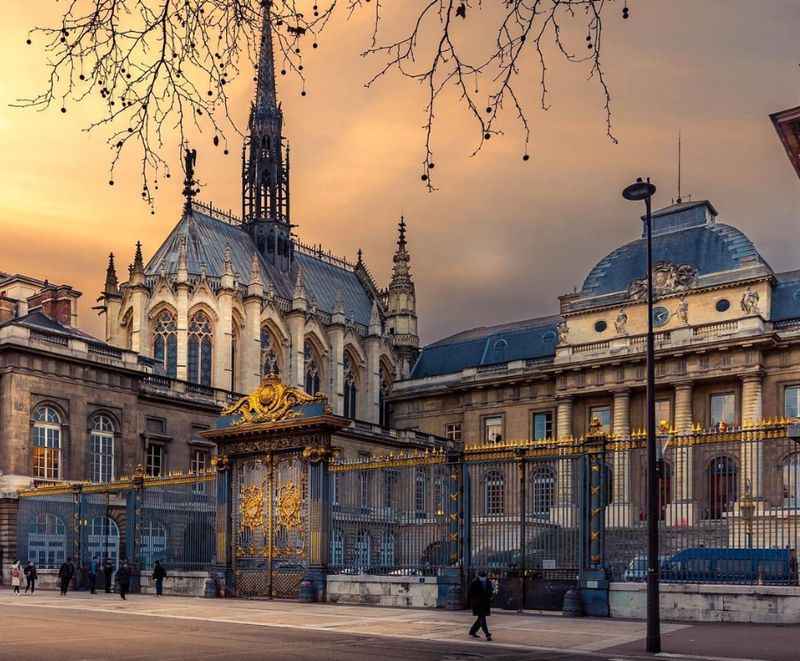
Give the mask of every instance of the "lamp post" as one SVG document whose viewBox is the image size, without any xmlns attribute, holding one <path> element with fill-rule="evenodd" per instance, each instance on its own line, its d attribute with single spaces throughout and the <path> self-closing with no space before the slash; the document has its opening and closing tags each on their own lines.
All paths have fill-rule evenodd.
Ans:
<svg viewBox="0 0 800 661">
<path fill-rule="evenodd" d="M 658 470 L 655 410 L 655 367 L 653 321 L 652 228 L 651 201 L 656 188 L 648 179 L 637 178 L 636 182 L 625 188 L 622 194 L 625 199 L 632 201 L 644 201 L 646 209 L 645 222 L 647 260 L 647 332 L 646 355 L 647 377 L 647 526 L 648 530 L 647 613 L 646 652 L 651 653 L 659 653 L 661 649 L 659 603 L 659 555 L 658 524 L 659 517 L 658 506 Z"/>
</svg>

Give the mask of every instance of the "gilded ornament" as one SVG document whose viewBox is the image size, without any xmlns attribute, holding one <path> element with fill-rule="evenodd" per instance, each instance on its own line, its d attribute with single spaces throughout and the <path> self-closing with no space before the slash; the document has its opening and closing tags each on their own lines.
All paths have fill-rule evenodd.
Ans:
<svg viewBox="0 0 800 661">
<path fill-rule="evenodd" d="M 241 488 L 240 497 L 240 528 L 243 530 L 254 530 L 261 527 L 264 519 L 263 502 L 263 493 L 261 489 L 257 484 Z"/>
<path fill-rule="evenodd" d="M 299 405 L 319 401 L 325 401 L 325 397 L 321 395 L 310 396 L 299 388 L 283 384 L 276 375 L 270 374 L 265 377 L 259 387 L 249 395 L 243 397 L 222 412 L 222 416 L 241 416 L 232 424 L 237 425 L 245 423 L 275 422 L 296 417 L 300 414 L 292 409 Z"/>
<path fill-rule="evenodd" d="M 301 507 L 302 497 L 299 486 L 290 481 L 280 487 L 278 497 L 278 522 L 290 529 L 299 529 L 301 526 Z"/>
</svg>

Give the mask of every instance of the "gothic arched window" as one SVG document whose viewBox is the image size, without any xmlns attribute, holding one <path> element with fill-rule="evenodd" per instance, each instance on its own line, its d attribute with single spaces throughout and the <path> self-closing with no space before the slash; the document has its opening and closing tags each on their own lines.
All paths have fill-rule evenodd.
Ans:
<svg viewBox="0 0 800 661">
<path fill-rule="evenodd" d="M 350 355 L 346 351 L 343 361 L 344 383 L 344 417 L 351 419 L 355 419 L 357 410 L 357 400 L 358 388 L 356 375 L 354 366 Z"/>
<path fill-rule="evenodd" d="M 156 317 L 154 329 L 153 354 L 154 358 L 163 369 L 167 376 L 175 379 L 177 371 L 177 326 L 174 313 L 169 310 L 164 310 Z"/>
<path fill-rule="evenodd" d="M 54 514 L 46 512 L 39 512 L 34 518 L 28 534 L 28 559 L 36 564 L 38 569 L 48 568 L 53 569 L 57 568 L 65 561 L 66 545 L 66 527 L 63 520 Z"/>
<path fill-rule="evenodd" d="M 213 331 L 211 322 L 207 314 L 202 311 L 198 311 L 191 318 L 188 331 L 188 378 L 190 382 L 197 383 L 207 386 L 211 386 Z"/>
<path fill-rule="evenodd" d="M 305 382 L 305 389 L 308 394 L 315 395 L 320 392 L 320 388 L 321 382 L 319 365 L 317 359 L 316 353 L 311 343 L 307 340 L 304 345 Z"/>
<path fill-rule="evenodd" d="M 389 371 L 381 364 L 380 371 L 379 409 L 379 423 L 382 428 L 388 428 L 390 424 L 390 405 L 387 400 L 389 391 L 392 383 Z"/>
<path fill-rule="evenodd" d="M 261 375 L 267 375 L 272 374 L 279 375 L 280 371 L 278 357 L 276 350 L 276 343 L 272 335 L 266 326 L 261 328 L 260 342 L 261 350 Z"/>
</svg>

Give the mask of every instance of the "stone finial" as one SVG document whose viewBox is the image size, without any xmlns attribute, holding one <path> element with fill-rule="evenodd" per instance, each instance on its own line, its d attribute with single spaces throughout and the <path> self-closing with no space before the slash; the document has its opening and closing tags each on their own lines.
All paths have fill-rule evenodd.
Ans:
<svg viewBox="0 0 800 661">
<path fill-rule="evenodd" d="M 142 245 L 140 241 L 137 241 L 136 245 L 136 249 L 135 256 L 133 264 L 134 271 L 144 273 L 144 268 L 142 252 Z"/>
<path fill-rule="evenodd" d="M 119 292 L 118 281 L 115 268 L 113 251 L 109 256 L 105 282 L 104 293 L 109 294 L 115 294 Z"/>
<path fill-rule="evenodd" d="M 305 311 L 307 307 L 307 298 L 304 283 L 304 273 L 302 265 L 299 265 L 297 270 L 292 299 L 292 309 Z"/>
<path fill-rule="evenodd" d="M 254 283 L 263 284 L 261 276 L 261 270 L 260 261 L 258 256 L 255 252 L 251 258 L 250 273 L 250 284 Z"/>
<path fill-rule="evenodd" d="M 229 244 L 225 248 L 223 253 L 224 259 L 224 274 L 234 276 L 232 261 L 232 251 Z"/>
<path fill-rule="evenodd" d="M 344 325 L 346 320 L 345 313 L 344 297 L 341 289 L 337 289 L 334 307 L 332 311 L 331 319 L 331 323 L 334 324 Z"/>
</svg>

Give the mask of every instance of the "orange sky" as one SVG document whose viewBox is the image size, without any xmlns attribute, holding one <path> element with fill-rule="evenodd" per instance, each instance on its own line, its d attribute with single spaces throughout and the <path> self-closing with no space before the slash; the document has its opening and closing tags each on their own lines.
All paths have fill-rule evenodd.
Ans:
<svg viewBox="0 0 800 661">
<path fill-rule="evenodd" d="M 534 60 L 527 61 L 524 90 L 534 133 L 531 161 L 522 163 L 519 131 L 511 121 L 505 122 L 506 135 L 493 139 L 479 156 L 470 159 L 474 133 L 455 102 L 442 108 L 435 138 L 438 193 L 426 193 L 419 180 L 424 120 L 422 91 L 414 83 L 393 77 L 366 91 L 362 84 L 379 63 L 358 57 L 370 34 L 367 16 L 346 22 L 340 15 L 305 61 L 310 95 L 301 99 L 296 81 L 279 80 L 287 136 L 291 142 L 293 215 L 302 239 L 350 257 L 362 246 L 368 264 L 382 286 L 389 276 L 397 217 L 406 214 L 423 342 L 468 327 L 548 314 L 557 311 L 557 296 L 579 286 L 591 266 L 615 247 L 638 236 L 640 210 L 623 201 L 619 191 L 638 174 L 650 175 L 659 188 L 656 205 L 668 204 L 675 193 L 675 140 L 679 128 L 683 134 L 683 193 L 713 200 L 723 220 L 746 231 L 776 271 L 800 267 L 794 253 L 800 213 L 800 186 L 767 116 L 771 112 L 800 104 L 799 3 L 794 0 L 632 0 L 632 19 L 623 22 L 612 5 L 605 31 L 606 70 L 614 98 L 616 146 L 607 141 L 599 88 L 585 81 L 585 68 L 551 63 L 551 110 L 536 110 L 538 71 Z M 56 4 L 28 2 L 4 8 L 4 39 L 0 40 L 0 177 L 1 269 L 68 283 L 83 291 L 82 326 L 101 335 L 100 322 L 89 309 L 102 285 L 107 254 L 114 250 L 123 279 L 138 238 L 148 258 L 180 217 L 179 177 L 162 186 L 154 217 L 139 200 L 140 184 L 132 161 L 118 173 L 114 189 L 106 186 L 109 152 L 101 136 L 84 133 L 90 109 L 73 108 L 64 116 L 56 108 L 40 113 L 9 108 L 11 101 L 39 90 L 45 75 L 40 52 L 24 45 L 28 27 L 54 17 Z M 206 136 L 197 140 L 201 199 L 240 211 L 240 164 L 238 143 L 225 158 Z M 245 118 L 251 90 L 247 79 L 233 89 L 237 119 Z"/>
</svg>

